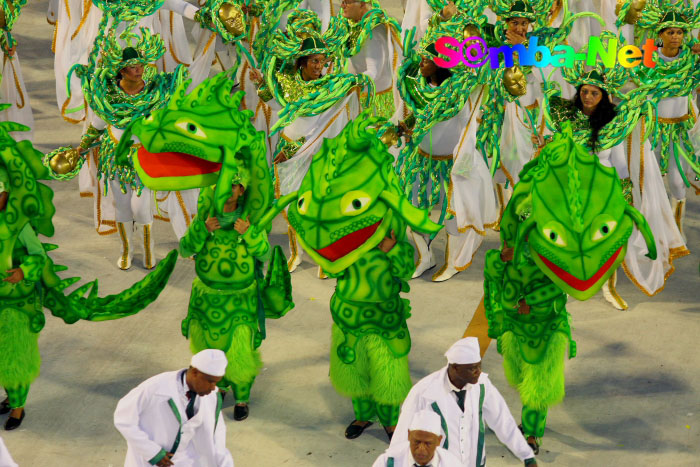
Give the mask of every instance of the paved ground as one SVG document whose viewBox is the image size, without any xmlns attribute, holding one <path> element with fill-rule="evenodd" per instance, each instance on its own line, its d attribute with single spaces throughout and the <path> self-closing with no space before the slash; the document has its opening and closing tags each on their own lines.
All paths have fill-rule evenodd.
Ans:
<svg viewBox="0 0 700 467">
<path fill-rule="evenodd" d="M 540 465 L 577 466 L 626 466 L 649 464 L 681 466 L 700 465 L 700 376 L 697 337 L 700 333 L 698 250 L 700 243 L 700 203 L 693 197 L 688 210 L 687 233 L 693 255 L 681 259 L 664 292 L 650 299 L 622 277 L 619 290 L 632 306 L 625 313 L 609 308 L 600 295 L 584 303 L 573 301 L 569 305 L 580 356 L 567 363 L 567 398 L 551 410 L 545 442 L 539 457 Z M 69 326 L 50 316 L 41 335 L 42 372 L 30 391 L 26 420 L 19 431 L 0 433 L 20 466 L 57 466 L 86 467 L 122 465 L 126 445 L 112 424 L 112 414 L 118 399 L 141 381 L 157 373 L 185 366 L 191 354 L 180 330 L 194 273 L 192 261 L 180 260 L 164 295 L 146 310 L 128 319 L 103 323 L 82 322 Z M 251 417 L 243 422 L 232 421 L 232 407 L 225 408 L 229 447 L 238 466 L 368 466 L 387 446 L 382 429 L 374 426 L 356 441 L 344 440 L 343 431 L 353 417 L 349 401 L 334 393 L 327 376 L 330 321 L 328 306 L 334 282 L 315 279 L 316 267 L 306 261 L 293 276 L 295 310 L 280 321 L 268 321 L 268 338 L 262 346 L 265 367 L 252 391 Z M 444 365 L 443 351 L 462 334 L 482 296 L 483 251 L 496 245 L 497 237 L 492 232 L 470 268 L 445 284 L 432 284 L 427 277 L 411 282 L 412 375 L 415 381 Z M 99 237 L 92 228 L 92 201 L 78 197 L 77 182 L 53 183 L 56 194 L 56 236 L 51 240 L 62 246 L 51 255 L 86 280 L 99 277 L 102 294 L 117 292 L 145 275 L 138 259 L 130 272 L 116 270 L 117 237 Z M 33 1 L 16 26 L 19 48 L 37 122 L 36 143 L 43 150 L 78 141 L 80 130 L 59 118 L 55 102 L 52 58 L 49 49 L 52 30 L 44 21 L 46 2 Z M 505 383 L 500 358 L 492 344 L 484 359 L 484 367 L 517 416 L 520 406 L 517 393 Z M 490 466 L 520 465 L 490 432 L 486 440 Z M 174 235 L 166 223 L 155 224 L 158 257 L 177 247 Z M 272 243 L 284 243 L 281 223 L 273 228 Z M 440 236 L 437 246 L 441 253 L 445 242 Z"/>
</svg>

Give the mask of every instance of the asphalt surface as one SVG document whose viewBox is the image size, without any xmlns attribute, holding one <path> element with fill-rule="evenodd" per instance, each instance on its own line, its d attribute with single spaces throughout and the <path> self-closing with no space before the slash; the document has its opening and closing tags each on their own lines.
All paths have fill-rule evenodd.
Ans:
<svg viewBox="0 0 700 467">
<path fill-rule="evenodd" d="M 679 259 L 663 293 L 649 298 L 623 276 L 617 289 L 630 305 L 629 311 L 614 311 L 599 295 L 586 302 L 569 301 L 574 337 L 578 344 L 578 356 L 566 363 L 567 395 L 563 403 L 550 409 L 547 432 L 538 459 L 540 465 L 577 466 L 700 465 L 700 362 L 697 342 L 700 331 L 699 279 L 700 203 L 691 195 L 685 227 L 692 255 Z M 69 326 L 49 315 L 39 341 L 43 360 L 41 374 L 32 386 L 27 404 L 27 417 L 19 430 L 0 433 L 16 461 L 22 466 L 121 466 L 127 445 L 111 423 L 117 400 L 140 382 L 157 373 L 187 366 L 191 353 L 180 331 L 194 274 L 192 260 L 180 259 L 164 294 L 138 315 L 121 320 L 101 323 L 80 322 Z M 377 424 L 351 442 L 342 435 L 353 418 L 350 401 L 336 394 L 328 380 L 328 356 L 331 322 L 328 304 L 335 282 L 316 279 L 316 267 L 307 259 L 293 275 L 295 309 L 279 321 L 268 321 L 268 339 L 261 345 L 265 366 L 252 391 L 250 419 L 234 422 L 230 399 L 224 409 L 230 448 L 237 466 L 369 466 L 388 445 L 383 431 Z M 413 340 L 410 362 L 414 382 L 445 364 L 443 351 L 462 335 L 482 297 L 483 253 L 497 245 L 496 233 L 489 233 L 471 268 L 443 284 L 431 283 L 429 273 L 410 283 L 412 314 L 409 324 Z M 55 236 L 50 241 L 61 246 L 51 254 L 57 263 L 70 266 L 68 273 L 88 279 L 99 278 L 101 294 L 117 293 L 145 275 L 138 255 L 131 270 L 122 273 L 116 266 L 119 244 L 117 236 L 98 236 L 93 229 L 92 201 L 78 196 L 77 181 L 50 183 L 56 194 Z M 15 29 L 24 73 L 36 119 L 35 144 L 44 151 L 79 141 L 81 129 L 62 120 L 55 102 L 53 64 L 50 46 L 53 30 L 45 21 L 46 1 L 33 1 L 25 8 Z M 518 419 L 520 408 L 518 394 L 504 380 L 500 357 L 492 343 L 482 364 Z M 489 466 L 521 465 L 490 431 L 485 439 Z M 158 221 L 154 228 L 158 259 L 178 245 L 169 225 Z M 276 221 L 270 241 L 286 246 L 283 223 Z M 445 240 L 441 234 L 437 241 L 439 267 Z M 391 14 L 400 15 L 400 2 L 393 0 Z"/>
</svg>

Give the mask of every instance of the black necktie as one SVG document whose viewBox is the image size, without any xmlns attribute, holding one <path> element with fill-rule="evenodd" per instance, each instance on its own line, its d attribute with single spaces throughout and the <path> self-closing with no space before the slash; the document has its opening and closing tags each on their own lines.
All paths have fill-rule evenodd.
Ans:
<svg viewBox="0 0 700 467">
<path fill-rule="evenodd" d="M 194 415 L 194 406 L 195 400 L 197 393 L 191 390 L 187 392 L 187 396 L 189 400 L 189 401 L 186 407 L 186 414 L 188 419 L 191 419 Z"/>
<path fill-rule="evenodd" d="M 457 401 L 458 405 L 462 411 L 463 413 L 464 411 L 464 407 L 466 390 L 461 390 L 459 391 L 452 391 L 456 394 L 457 398 Z"/>
<path fill-rule="evenodd" d="M 418 465 L 420 464 L 415 463 L 414 462 L 413 467 L 431 467 L 432 464 Z"/>
</svg>

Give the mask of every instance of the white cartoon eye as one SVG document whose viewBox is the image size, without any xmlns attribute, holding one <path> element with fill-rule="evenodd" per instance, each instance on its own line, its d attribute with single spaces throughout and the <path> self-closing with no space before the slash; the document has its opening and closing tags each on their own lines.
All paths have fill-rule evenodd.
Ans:
<svg viewBox="0 0 700 467">
<path fill-rule="evenodd" d="M 617 222 L 612 220 L 608 220 L 608 221 L 602 224 L 598 229 L 594 231 L 592 238 L 593 241 L 597 241 L 601 240 L 606 237 L 615 230 L 616 226 L 617 226 Z"/>
<path fill-rule="evenodd" d="M 297 203 L 297 211 L 301 214 L 303 215 L 307 213 L 310 200 L 311 196 L 311 191 L 307 191 L 298 198 Z"/>
<path fill-rule="evenodd" d="M 206 133 L 195 123 L 192 121 L 187 119 L 183 119 L 176 122 L 175 126 L 189 135 L 197 137 L 202 139 L 207 137 Z"/>
<path fill-rule="evenodd" d="M 563 247 L 567 245 L 563 238 L 555 229 L 551 228 L 543 228 L 543 235 L 552 243 L 558 246 Z"/>
<path fill-rule="evenodd" d="M 342 198 L 340 204 L 340 209 L 342 214 L 349 216 L 357 215 L 365 211 L 371 203 L 371 199 L 368 193 L 357 190 L 346 193 Z"/>
</svg>

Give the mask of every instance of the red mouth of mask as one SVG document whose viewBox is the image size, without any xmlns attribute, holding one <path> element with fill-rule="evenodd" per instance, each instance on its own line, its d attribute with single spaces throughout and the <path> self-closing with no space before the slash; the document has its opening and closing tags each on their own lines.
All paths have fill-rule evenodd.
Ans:
<svg viewBox="0 0 700 467">
<path fill-rule="evenodd" d="M 170 177 L 181 177 L 207 174 L 220 171 L 222 164 L 213 162 L 184 153 L 174 152 L 152 153 L 142 147 L 139 148 L 137 156 L 141 167 L 147 175 L 153 178 Z"/>
<path fill-rule="evenodd" d="M 376 222 L 376 223 L 348 234 L 324 248 L 316 250 L 319 254 L 328 260 L 333 262 L 343 257 L 356 249 L 368 240 L 375 232 L 381 223 L 382 221 Z"/>
<path fill-rule="evenodd" d="M 567 272 L 543 256 L 538 254 L 541 261 L 558 277 L 571 287 L 579 291 L 585 291 L 594 285 L 599 279 L 605 275 L 615 262 L 623 247 L 620 247 L 603 265 L 591 278 L 584 280 L 578 278 Z"/>
</svg>

